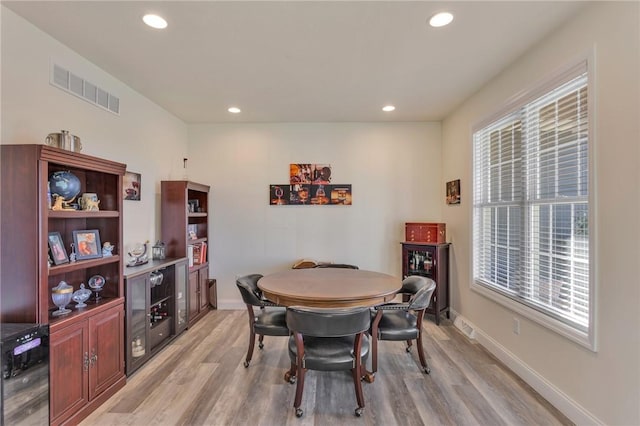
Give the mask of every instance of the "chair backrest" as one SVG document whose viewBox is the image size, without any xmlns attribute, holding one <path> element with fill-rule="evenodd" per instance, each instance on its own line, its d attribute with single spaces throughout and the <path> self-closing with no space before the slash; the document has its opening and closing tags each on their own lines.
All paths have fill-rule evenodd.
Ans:
<svg viewBox="0 0 640 426">
<path fill-rule="evenodd" d="M 286 318 L 287 326 L 291 331 L 300 333 L 304 335 L 316 337 L 340 337 L 354 335 L 369 330 L 371 318 L 369 307 L 341 308 L 316 308 L 295 306 L 297 307 L 287 307 Z"/>
<path fill-rule="evenodd" d="M 432 279 L 421 276 L 409 276 L 403 280 L 402 288 L 400 292 L 406 294 L 410 294 L 411 296 L 409 300 L 409 309 L 414 310 L 419 310 L 426 309 L 429 305 L 434 291 L 436 287 L 436 283 Z"/>
<path fill-rule="evenodd" d="M 240 277 L 236 280 L 236 284 L 241 294 L 244 303 L 255 306 L 262 306 L 262 293 L 257 284 L 258 280 L 264 276 L 257 274 L 252 274 Z"/>
<path fill-rule="evenodd" d="M 354 269 L 359 269 L 359 267 L 355 265 L 347 264 L 326 263 L 322 263 L 314 266 L 314 268 L 333 268 Z"/>
</svg>

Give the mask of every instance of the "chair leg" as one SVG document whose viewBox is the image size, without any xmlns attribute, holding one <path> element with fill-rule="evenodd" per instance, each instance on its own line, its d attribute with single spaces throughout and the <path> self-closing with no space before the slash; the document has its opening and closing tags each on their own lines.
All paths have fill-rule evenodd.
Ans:
<svg viewBox="0 0 640 426">
<path fill-rule="evenodd" d="M 371 355 L 372 361 L 372 374 L 375 375 L 377 371 L 378 357 L 378 339 L 374 336 L 372 336 L 371 341 L 372 351 Z"/>
<path fill-rule="evenodd" d="M 289 370 L 285 373 L 284 380 L 292 384 L 296 381 L 296 376 L 297 366 L 296 364 L 292 362 Z"/>
<path fill-rule="evenodd" d="M 261 349 L 262 350 L 264 346 L 263 342 L 264 338 L 264 335 L 259 335 L 259 349 Z"/>
<path fill-rule="evenodd" d="M 406 342 L 407 344 L 406 348 L 406 352 L 410 352 L 411 350 L 412 345 L 412 341 L 411 340 L 407 340 Z"/>
<path fill-rule="evenodd" d="M 430 369 L 427 363 L 424 351 L 422 340 L 422 330 L 420 330 L 417 340 L 418 351 L 419 357 L 423 370 L 426 374 L 430 374 Z"/>
<path fill-rule="evenodd" d="M 249 365 L 252 358 L 252 356 L 255 344 L 255 333 L 253 329 L 250 330 L 249 341 L 249 345 L 247 353 L 245 362 L 244 363 L 244 368 L 248 368 Z"/>
<path fill-rule="evenodd" d="M 358 408 L 361 409 L 365 406 L 362 386 L 361 379 L 361 368 L 352 368 L 352 374 L 355 388 L 356 398 L 358 404 Z M 361 414 L 361 412 L 363 411 L 359 410 Z"/>
<path fill-rule="evenodd" d="M 294 403 L 295 412 L 297 417 L 301 417 L 303 414 L 303 410 L 300 408 L 304 386 L 305 372 L 306 372 L 304 368 L 297 368 L 297 382 L 295 398 Z"/>
</svg>

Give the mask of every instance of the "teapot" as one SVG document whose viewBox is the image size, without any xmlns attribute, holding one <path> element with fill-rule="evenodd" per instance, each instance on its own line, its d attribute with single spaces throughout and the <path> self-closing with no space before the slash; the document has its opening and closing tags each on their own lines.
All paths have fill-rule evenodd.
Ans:
<svg viewBox="0 0 640 426">
<path fill-rule="evenodd" d="M 78 136 L 72 135 L 66 130 L 61 130 L 61 133 L 52 133 L 48 135 L 45 139 L 45 143 L 50 146 L 52 146 L 70 151 L 80 152 L 82 148 L 82 145 Z"/>
</svg>

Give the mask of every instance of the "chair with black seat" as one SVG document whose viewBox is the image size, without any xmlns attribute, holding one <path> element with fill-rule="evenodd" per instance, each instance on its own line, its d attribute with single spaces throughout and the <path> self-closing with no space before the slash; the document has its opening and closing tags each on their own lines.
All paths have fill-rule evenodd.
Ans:
<svg viewBox="0 0 640 426">
<path fill-rule="evenodd" d="M 359 267 L 355 265 L 338 263 L 321 263 L 316 265 L 315 264 L 314 268 L 333 268 L 352 269 L 359 269 Z"/>
<path fill-rule="evenodd" d="M 372 375 L 377 372 L 377 348 L 379 340 L 406 341 L 407 345 L 406 351 L 410 352 L 412 340 L 417 340 L 419 358 L 424 372 L 429 375 L 430 369 L 426 360 L 422 340 L 423 329 L 422 324 L 425 311 L 429 305 L 437 284 L 431 279 L 420 276 L 409 276 L 403 280 L 402 287 L 399 294 L 410 296 L 408 301 L 401 303 L 389 303 L 375 307 L 375 316 L 372 322 L 371 332 L 372 340 Z"/>
<path fill-rule="evenodd" d="M 287 324 L 292 333 L 288 346 L 289 355 L 291 360 L 291 367 L 284 379 L 293 382 L 297 376 L 297 382 L 294 406 L 297 417 L 302 417 L 303 411 L 300 407 L 303 393 L 305 374 L 307 370 L 331 371 L 350 370 L 353 379 L 358 407 L 355 411 L 356 416 L 360 417 L 365 406 L 361 380 L 365 372 L 364 368 L 369 352 L 369 342 L 366 334 L 369 329 L 371 316 L 369 308 L 363 307 L 334 309 L 326 308 L 288 307 L 286 316 Z"/>
<path fill-rule="evenodd" d="M 264 347 L 263 340 L 265 335 L 272 336 L 287 336 L 290 334 L 286 324 L 286 311 L 284 307 L 280 307 L 264 298 L 261 291 L 257 285 L 258 280 L 263 276 L 259 274 L 251 274 L 237 279 L 236 284 L 248 309 L 250 333 L 249 340 L 249 345 L 244 365 L 247 369 L 252 358 L 255 342 L 256 333 L 259 337 L 259 349 Z M 259 307 L 260 311 L 256 314 L 253 307 Z M 276 307 L 272 308 L 267 309 L 267 307 Z"/>
</svg>

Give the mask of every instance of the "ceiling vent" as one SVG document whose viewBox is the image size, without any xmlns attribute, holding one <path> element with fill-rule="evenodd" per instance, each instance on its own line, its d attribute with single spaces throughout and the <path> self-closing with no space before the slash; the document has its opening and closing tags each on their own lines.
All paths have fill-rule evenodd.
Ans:
<svg viewBox="0 0 640 426">
<path fill-rule="evenodd" d="M 50 83 L 55 86 L 63 90 L 112 113 L 119 115 L 119 98 L 90 82 L 76 75 L 57 64 L 53 64 L 51 72 L 51 78 Z"/>
</svg>

